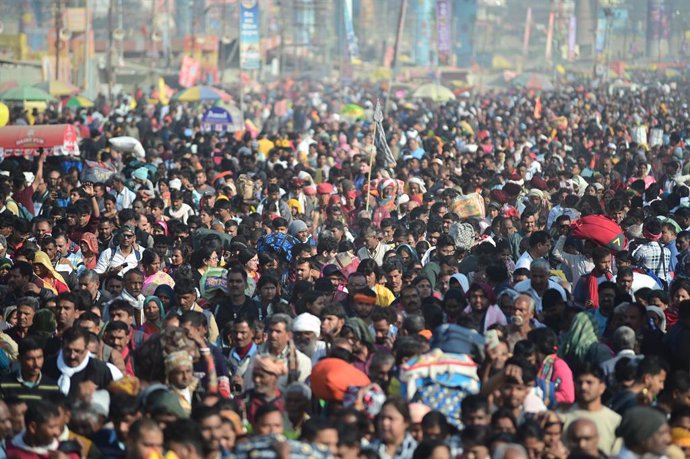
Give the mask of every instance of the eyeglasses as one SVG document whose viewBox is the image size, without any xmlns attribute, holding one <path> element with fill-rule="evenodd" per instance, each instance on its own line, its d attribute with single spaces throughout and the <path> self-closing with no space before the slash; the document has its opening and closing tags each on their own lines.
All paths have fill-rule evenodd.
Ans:
<svg viewBox="0 0 690 459">
<path fill-rule="evenodd" d="M 128 234 L 127 234 L 122 235 L 126 238 L 130 239 L 135 237 L 135 235 L 130 233 Z"/>
</svg>

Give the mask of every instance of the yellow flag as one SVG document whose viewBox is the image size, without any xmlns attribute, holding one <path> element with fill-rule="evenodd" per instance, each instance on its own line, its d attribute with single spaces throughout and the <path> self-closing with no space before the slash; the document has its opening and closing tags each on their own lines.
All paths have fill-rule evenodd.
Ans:
<svg viewBox="0 0 690 459">
<path fill-rule="evenodd" d="M 165 83 L 163 78 L 159 78 L 158 83 L 159 100 L 162 105 L 168 105 L 169 103 L 169 99 L 167 96 L 167 92 Z"/>
</svg>

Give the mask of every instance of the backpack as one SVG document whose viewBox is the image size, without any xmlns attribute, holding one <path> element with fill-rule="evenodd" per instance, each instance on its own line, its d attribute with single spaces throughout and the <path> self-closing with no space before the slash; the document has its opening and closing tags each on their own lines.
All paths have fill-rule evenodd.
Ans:
<svg viewBox="0 0 690 459">
<path fill-rule="evenodd" d="M 30 212 L 28 210 L 24 205 L 10 198 L 6 199 L 6 203 L 15 203 L 18 209 L 18 217 L 30 221 L 34 218 L 34 215 Z"/>
</svg>

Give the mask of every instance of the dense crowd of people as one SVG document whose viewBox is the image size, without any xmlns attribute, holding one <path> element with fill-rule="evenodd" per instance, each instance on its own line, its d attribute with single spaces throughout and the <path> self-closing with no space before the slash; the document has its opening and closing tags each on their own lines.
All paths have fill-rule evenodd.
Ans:
<svg viewBox="0 0 690 459">
<path fill-rule="evenodd" d="M 11 124 L 73 123 L 81 132 L 80 157 L 6 157 L 0 165 L 0 458 L 253 458 L 268 457 L 548 459 L 690 457 L 690 217 L 689 82 L 680 79 L 650 83 L 637 92 L 571 85 L 538 94 L 523 90 L 462 95 L 447 104 L 394 97 L 381 124 L 372 123 L 376 102 L 388 91 L 372 85 L 285 80 L 245 97 L 246 130 L 238 133 L 202 131 L 203 104 L 156 104 L 144 90 L 89 109 L 36 112 L 13 108 Z M 363 120 L 340 115 L 343 106 L 355 103 L 364 107 Z M 144 155 L 113 140 L 124 137 L 140 140 Z M 605 228 L 621 231 L 615 247 L 600 239 Z M 383 128 L 394 163 L 374 137 Z M 586 216 L 604 225 L 584 230 Z"/>
</svg>

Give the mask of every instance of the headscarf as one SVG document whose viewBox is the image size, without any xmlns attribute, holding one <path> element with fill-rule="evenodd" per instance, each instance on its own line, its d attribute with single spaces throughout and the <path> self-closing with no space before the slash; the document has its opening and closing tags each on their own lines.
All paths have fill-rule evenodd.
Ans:
<svg viewBox="0 0 690 459">
<path fill-rule="evenodd" d="M 154 295 L 153 295 L 146 297 L 144 301 L 144 306 L 150 302 L 151 301 L 155 302 L 159 307 L 160 309 L 160 319 L 158 323 L 154 323 L 159 327 L 160 327 L 162 323 L 162 320 L 165 316 L 165 309 L 163 304 L 160 298 Z"/>
<path fill-rule="evenodd" d="M 171 304 L 176 304 L 176 296 L 172 287 L 166 284 L 160 284 L 155 290 L 153 295 L 157 297 L 160 301 L 160 296 L 161 294 L 170 298 Z"/>
<path fill-rule="evenodd" d="M 179 368 L 186 367 L 193 367 L 193 359 L 189 352 L 185 350 L 181 351 L 176 351 L 171 353 L 166 356 L 165 361 L 165 370 L 166 376 L 173 371 Z"/>
<path fill-rule="evenodd" d="M 51 277 L 57 281 L 62 283 L 67 288 L 67 292 L 69 289 L 62 275 L 57 272 L 53 266 L 48 256 L 45 252 L 41 251 L 37 251 L 34 256 L 33 263 L 41 265 L 47 269 Z M 56 285 L 55 285 L 50 282 L 46 282 L 46 279 L 42 279 L 44 280 L 44 286 L 54 291 L 55 294 L 59 293 Z"/>
<path fill-rule="evenodd" d="M 373 345 L 374 343 L 374 339 L 371 333 L 369 328 L 362 319 L 356 317 L 354 318 L 348 318 L 345 323 L 345 327 L 350 328 L 354 333 L 356 338 L 360 341 L 366 344 Z"/>
<path fill-rule="evenodd" d="M 588 353 L 592 347 L 598 343 L 598 339 L 596 331 L 597 327 L 591 315 L 585 312 L 576 314 L 570 327 L 567 333 L 563 344 L 559 350 L 558 354 L 570 364 L 583 363 L 586 359 Z"/>
<path fill-rule="evenodd" d="M 93 254 L 97 256 L 99 252 L 97 236 L 95 234 L 88 232 L 84 232 L 79 242 L 85 242 L 89 249 Z"/>
</svg>

